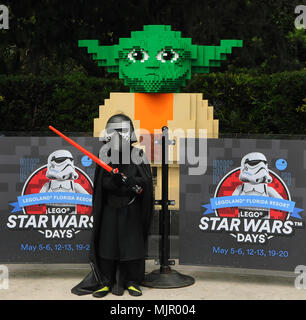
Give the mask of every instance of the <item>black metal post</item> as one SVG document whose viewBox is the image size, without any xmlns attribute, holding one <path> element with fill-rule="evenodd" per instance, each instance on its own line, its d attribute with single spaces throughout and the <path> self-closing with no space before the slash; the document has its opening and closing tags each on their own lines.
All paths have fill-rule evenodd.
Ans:
<svg viewBox="0 0 306 320">
<path fill-rule="evenodd" d="M 161 263 L 160 272 L 168 272 L 170 268 L 169 266 L 170 248 L 170 241 L 169 237 L 170 233 L 170 213 L 168 207 L 168 184 L 169 178 L 168 180 L 169 175 L 168 168 L 168 147 L 169 143 L 168 134 L 168 128 L 163 126 L 162 131 L 162 196 L 161 205 L 162 207 L 160 219 L 160 230 L 161 240 L 160 245 L 161 243 L 160 254 L 160 265 Z"/>
<path fill-rule="evenodd" d="M 170 256 L 170 218 L 168 192 L 169 173 L 168 170 L 168 147 L 170 143 L 168 133 L 168 127 L 163 127 L 162 130 L 162 197 L 161 201 L 156 201 L 162 206 L 162 210 L 160 212 L 159 222 L 161 239 L 160 244 L 160 270 L 155 270 L 145 276 L 145 278 L 142 284 L 144 286 L 156 288 L 177 288 L 191 285 L 195 282 L 192 277 L 178 273 L 177 271 L 171 269 L 169 260 Z"/>
</svg>

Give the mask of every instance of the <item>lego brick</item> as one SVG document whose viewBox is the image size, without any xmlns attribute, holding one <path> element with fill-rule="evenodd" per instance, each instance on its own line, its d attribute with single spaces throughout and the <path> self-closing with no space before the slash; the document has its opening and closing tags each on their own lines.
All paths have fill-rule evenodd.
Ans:
<svg viewBox="0 0 306 320">
<path fill-rule="evenodd" d="M 174 101 L 174 96 L 172 93 L 166 94 L 161 94 L 157 93 L 155 94 L 139 93 L 135 93 L 135 114 L 134 118 L 140 121 L 141 128 L 148 130 L 152 135 L 156 129 L 161 130 L 162 127 L 167 125 L 168 120 L 172 120 L 174 116 L 174 107 L 173 109 Z"/>
<path fill-rule="evenodd" d="M 196 100 L 196 96 L 197 95 L 193 94 L 188 95 L 190 96 L 190 113 L 191 119 L 195 119 L 196 121 L 197 115 L 197 110 L 196 106 L 197 102 Z"/>
<path fill-rule="evenodd" d="M 219 136 L 219 121 L 220 120 L 217 119 L 213 120 L 213 126 L 214 128 L 213 133 L 213 137 L 211 137 L 217 139 Z"/>
<path fill-rule="evenodd" d="M 192 119 L 191 116 L 190 96 L 190 94 L 181 93 L 179 94 L 174 94 L 173 103 L 173 112 L 175 121 L 187 121 Z"/>
<path fill-rule="evenodd" d="M 207 106 L 207 119 L 209 120 L 213 120 L 213 107 L 209 106 L 208 108 Z"/>
</svg>

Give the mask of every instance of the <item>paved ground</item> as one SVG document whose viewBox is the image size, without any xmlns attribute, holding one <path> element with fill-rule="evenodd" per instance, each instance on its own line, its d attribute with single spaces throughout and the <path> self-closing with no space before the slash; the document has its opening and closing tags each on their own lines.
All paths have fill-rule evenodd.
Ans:
<svg viewBox="0 0 306 320">
<path fill-rule="evenodd" d="M 177 265 L 172 268 L 180 272 L 194 277 L 196 281 L 194 285 L 188 287 L 176 289 L 159 289 L 143 288 L 143 296 L 138 298 L 130 297 L 127 292 L 121 297 L 110 294 L 103 299 L 115 300 L 142 299 L 153 300 L 200 299 L 220 300 L 233 299 L 306 299 L 306 290 L 302 289 L 299 290 L 294 287 L 295 274 L 281 273 L 263 272 L 259 275 L 255 271 L 236 269 L 213 268 L 196 266 L 187 266 Z M 95 299 L 90 295 L 79 297 L 71 294 L 70 289 L 82 279 L 89 272 L 89 266 L 81 264 L 79 265 L 35 265 L 7 265 L 9 269 L 9 289 L 5 290 L 0 290 L 0 300 L 15 299 L 79 299 L 83 300 L 88 299 Z M 158 268 L 151 259 L 147 264 L 147 271 L 149 272 Z"/>
</svg>

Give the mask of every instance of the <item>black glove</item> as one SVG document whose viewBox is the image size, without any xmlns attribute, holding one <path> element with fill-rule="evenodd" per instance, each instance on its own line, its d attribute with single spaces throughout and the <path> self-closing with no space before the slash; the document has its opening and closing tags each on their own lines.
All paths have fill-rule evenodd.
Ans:
<svg viewBox="0 0 306 320">
<path fill-rule="evenodd" d="M 133 177 L 128 177 L 128 175 L 125 181 L 125 184 L 130 188 L 131 188 L 136 185 L 138 184 L 135 178 Z"/>
<path fill-rule="evenodd" d="M 123 175 L 124 184 L 131 190 L 136 193 L 139 194 L 142 192 L 142 186 L 140 186 L 135 178 L 131 177 L 130 177 Z"/>
<path fill-rule="evenodd" d="M 113 173 L 112 178 L 111 176 L 112 182 L 113 184 L 119 188 L 123 186 L 125 186 L 129 189 L 138 194 L 139 194 L 142 192 L 142 188 L 138 183 L 133 177 L 129 177 L 122 173 L 118 172 L 119 173 Z"/>
</svg>

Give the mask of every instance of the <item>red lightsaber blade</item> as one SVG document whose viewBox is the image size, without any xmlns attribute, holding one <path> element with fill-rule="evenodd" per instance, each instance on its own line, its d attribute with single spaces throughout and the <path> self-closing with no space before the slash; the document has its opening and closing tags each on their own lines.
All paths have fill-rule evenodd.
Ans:
<svg viewBox="0 0 306 320">
<path fill-rule="evenodd" d="M 82 152 L 107 171 L 110 172 L 117 173 L 118 171 L 118 169 L 116 168 L 114 169 L 110 166 L 97 157 L 93 154 L 87 150 L 71 139 L 66 136 L 62 133 L 53 127 L 51 126 L 49 126 L 49 130 L 50 129 L 57 134 L 67 141 L 69 143 L 78 149 Z"/>
<path fill-rule="evenodd" d="M 78 149 L 90 158 L 104 169 L 110 173 L 115 174 L 120 174 L 122 182 L 124 183 L 136 193 L 139 194 L 143 191 L 142 187 L 138 185 L 129 185 L 127 181 L 128 181 L 128 178 L 124 174 L 119 172 L 118 168 L 113 169 L 113 168 L 104 162 L 93 154 L 65 135 L 50 125 L 49 128 L 50 129 L 69 143 Z"/>
</svg>

